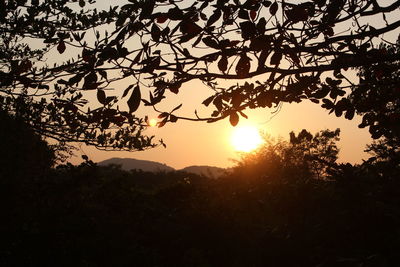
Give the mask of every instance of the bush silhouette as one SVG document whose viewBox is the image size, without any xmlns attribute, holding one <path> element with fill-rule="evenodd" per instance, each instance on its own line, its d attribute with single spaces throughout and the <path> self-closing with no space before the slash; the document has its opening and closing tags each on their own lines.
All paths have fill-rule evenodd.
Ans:
<svg viewBox="0 0 400 267">
<path fill-rule="evenodd" d="M 2 184 L 0 208 L 6 220 L 0 221 L 0 265 L 8 266 L 206 266 L 399 266 L 398 252 L 400 237 L 396 232 L 400 221 L 400 181 L 396 179 L 385 179 L 361 166 L 347 164 L 329 164 L 328 179 L 319 179 L 308 165 L 301 163 L 292 155 L 300 155 L 312 165 L 315 158 L 308 157 L 310 148 L 314 156 L 332 155 L 332 163 L 335 159 L 334 149 L 338 131 L 322 131 L 314 135 L 305 130 L 292 136 L 291 141 L 271 141 L 258 152 L 245 157 L 230 174 L 218 179 L 208 179 L 192 174 L 177 172 L 151 173 L 139 171 L 125 172 L 116 166 L 102 167 L 88 161 L 78 166 L 67 164 L 36 174 L 41 179 L 33 179 L 31 174 L 20 172 L 14 183 Z M 326 147 L 313 150 L 312 139 L 325 134 L 329 141 Z M 39 144 L 35 148 L 47 146 L 35 137 Z"/>
<path fill-rule="evenodd" d="M 55 160 L 55 156 L 54 152 L 39 134 L 35 133 L 30 126 L 26 124 L 23 120 L 12 116 L 3 111 L 0 111 L 0 144 L 1 148 L 0 159 L 2 166 L 0 170 L 0 177 L 14 176 L 25 177 L 34 177 L 42 174 L 52 166 Z"/>
</svg>

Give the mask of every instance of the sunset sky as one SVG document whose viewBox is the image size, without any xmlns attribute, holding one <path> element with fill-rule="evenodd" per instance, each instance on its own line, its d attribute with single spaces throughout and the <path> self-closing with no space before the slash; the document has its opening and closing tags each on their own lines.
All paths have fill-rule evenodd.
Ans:
<svg viewBox="0 0 400 267">
<path fill-rule="evenodd" d="M 72 164 L 81 162 L 81 155 L 86 153 L 95 163 L 113 157 L 122 157 L 157 161 L 178 169 L 191 165 L 206 165 L 222 167 L 228 167 L 234 164 L 233 159 L 238 158 L 239 154 L 233 147 L 231 140 L 235 128 L 230 125 L 229 120 L 226 119 L 215 123 L 180 121 L 174 124 L 170 123 L 161 128 L 151 127 L 146 132 L 150 135 L 156 135 L 155 140 L 162 139 L 167 143 L 167 148 L 159 147 L 145 151 L 133 152 L 112 152 L 100 151 L 95 148 L 82 145 L 76 156 L 71 159 Z M 278 113 L 273 113 L 276 109 L 259 109 L 248 111 L 249 119 L 241 118 L 238 126 L 252 125 L 272 136 L 287 139 L 291 130 L 298 132 L 305 128 L 313 133 L 325 129 L 341 128 L 341 135 L 339 161 L 343 162 L 360 163 L 367 158 L 367 154 L 363 152 L 365 145 L 371 141 L 367 129 L 360 129 L 356 126 L 360 123 L 360 117 L 356 117 L 350 121 L 343 117 L 337 118 L 334 114 L 330 114 L 318 105 L 310 102 L 284 104 Z M 196 107 L 201 115 L 208 116 L 207 109 L 200 109 L 202 100 L 206 97 L 209 92 L 207 88 L 199 82 L 192 82 L 184 86 L 180 94 L 176 95 L 172 94 L 166 96 L 170 98 L 167 106 L 172 106 L 184 103 L 178 114 L 193 114 Z M 151 117 L 157 114 L 150 109 L 141 109 L 140 112 Z"/>
<path fill-rule="evenodd" d="M 235 163 L 231 160 L 239 157 L 239 153 L 234 149 L 231 140 L 234 130 L 227 119 L 215 123 L 180 121 L 174 124 L 169 122 L 164 128 L 151 127 L 145 132 L 149 135 L 155 135 L 155 141 L 162 139 L 167 145 L 167 149 L 160 146 L 154 149 L 137 152 L 110 152 L 100 151 L 95 148 L 81 145 L 75 156 L 69 160 L 73 163 L 82 162 L 81 155 L 88 155 L 95 163 L 113 157 L 122 157 L 157 161 L 178 169 L 191 165 L 208 165 L 222 167 L 231 166 Z M 339 162 L 360 163 L 369 156 L 364 151 L 365 145 L 371 142 L 370 136 L 367 129 L 361 129 L 357 127 L 361 118 L 356 116 L 351 122 L 343 117 L 339 118 L 320 107 L 320 105 L 306 101 L 299 104 L 284 104 L 279 112 L 274 109 L 258 109 L 244 112 L 249 116 L 248 120 L 241 118 L 238 126 L 250 125 L 274 137 L 282 137 L 287 140 L 290 131 L 298 132 L 305 128 L 312 133 L 322 130 L 340 128 L 341 132 L 339 145 L 340 151 Z M 178 115 L 195 117 L 194 113 L 196 109 L 199 115 L 207 118 L 213 110 L 206 109 L 201 103 L 204 99 L 211 95 L 212 91 L 198 81 L 192 81 L 183 85 L 179 93 L 175 95 L 170 92 L 166 94 L 167 99 L 157 106 L 160 110 L 170 111 L 179 104 L 183 104 L 182 108 L 174 115 Z M 129 85 L 129 81 L 125 80 L 113 86 L 108 94 L 121 96 L 124 89 Z M 137 115 L 142 116 L 148 115 L 150 119 L 159 115 L 151 109 L 142 105 L 139 109 Z M 387 40 L 395 40 L 400 32 L 395 31 L 382 37 Z M 142 98 L 148 98 L 149 88 L 141 87 Z M 110 2 L 97 1 L 101 8 L 106 8 Z M 386 18 L 390 21 L 399 19 L 393 16 Z M 77 51 L 66 49 L 72 55 Z M 93 103 L 97 102 L 93 92 Z M 50 52 L 49 59 L 53 56 Z M 381 23 L 378 19 L 375 23 Z M 262 76 L 256 78 L 262 80 Z M 352 78 L 356 79 L 354 73 Z M 55 50 L 53 55 L 57 55 Z"/>
</svg>

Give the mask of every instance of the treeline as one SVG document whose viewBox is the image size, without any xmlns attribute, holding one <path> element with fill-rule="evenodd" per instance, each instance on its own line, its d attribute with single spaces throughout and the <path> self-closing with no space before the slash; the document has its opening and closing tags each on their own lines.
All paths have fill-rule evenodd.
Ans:
<svg viewBox="0 0 400 267">
<path fill-rule="evenodd" d="M 370 146 L 373 157 L 362 165 L 336 164 L 339 130 L 331 131 L 327 130 L 312 134 L 305 130 L 297 134 L 291 132 L 289 141 L 267 139 L 266 145 L 252 154 L 245 155 L 231 172 L 217 180 L 181 172 L 163 173 L 151 173 L 136 171 L 126 172 L 115 166 L 101 167 L 88 160 L 78 166 L 68 164 L 51 167 L 56 158 L 51 147 L 24 128 L 22 123 L 3 117 L 10 125 L 0 129 L 2 147 L 1 189 L 0 266 L 397 266 L 400 262 L 398 255 L 400 244 L 400 184 L 395 157 L 397 147 L 393 146 L 392 158 L 382 156 L 374 146 L 381 148 L 383 141 Z"/>
</svg>

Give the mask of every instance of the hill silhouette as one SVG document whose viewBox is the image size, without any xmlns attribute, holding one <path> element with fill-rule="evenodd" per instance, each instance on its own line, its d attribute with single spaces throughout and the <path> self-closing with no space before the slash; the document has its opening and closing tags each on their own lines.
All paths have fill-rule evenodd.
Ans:
<svg viewBox="0 0 400 267">
<path fill-rule="evenodd" d="M 199 166 L 189 166 L 179 170 L 174 169 L 174 168 L 163 163 L 147 160 L 142 160 L 130 158 L 111 158 L 99 162 L 98 164 L 101 166 L 116 165 L 121 166 L 121 169 L 125 171 L 137 170 L 141 170 L 147 172 L 166 172 L 181 171 L 211 178 L 219 178 L 227 171 L 223 168 L 212 166 L 203 165 Z"/>
<path fill-rule="evenodd" d="M 98 163 L 100 166 L 115 165 L 120 165 L 122 170 L 130 171 L 131 170 L 140 170 L 148 172 L 168 172 L 175 171 L 175 169 L 165 164 L 153 161 L 144 160 L 140 160 L 131 158 L 112 158 L 105 160 Z"/>
<path fill-rule="evenodd" d="M 163 163 L 153 161 L 145 160 L 141 160 L 130 158 L 115 158 L 111 158 L 97 163 L 101 166 L 116 165 L 121 166 L 121 169 L 126 171 L 137 170 L 141 170 L 147 172 L 151 172 L 155 173 L 160 172 L 166 172 L 181 171 L 211 178 L 219 178 L 227 171 L 223 168 L 212 166 L 203 165 L 199 166 L 194 165 L 186 167 L 182 169 L 177 170 Z"/>
</svg>

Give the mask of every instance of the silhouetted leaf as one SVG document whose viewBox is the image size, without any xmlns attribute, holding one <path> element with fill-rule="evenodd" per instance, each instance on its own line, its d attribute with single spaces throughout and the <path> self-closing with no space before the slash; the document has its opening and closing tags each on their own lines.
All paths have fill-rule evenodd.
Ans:
<svg viewBox="0 0 400 267">
<path fill-rule="evenodd" d="M 286 11 L 286 15 L 288 19 L 294 23 L 296 23 L 300 21 L 306 21 L 308 18 L 308 11 L 304 8 L 306 7 L 298 6 L 293 6 L 293 8 Z"/>
<path fill-rule="evenodd" d="M 207 22 L 206 26 L 208 27 L 213 25 L 221 16 L 221 14 L 222 14 L 220 9 L 215 9 L 213 14 L 210 17 Z"/>
<path fill-rule="evenodd" d="M 339 108 L 335 108 L 334 112 L 335 110 L 335 115 L 338 117 L 342 116 L 343 110 L 342 110 Z"/>
<path fill-rule="evenodd" d="M 257 33 L 257 29 L 255 24 L 253 22 L 249 21 L 247 21 L 240 23 L 240 25 L 242 38 L 246 40 L 250 39 Z"/>
<path fill-rule="evenodd" d="M 139 19 L 142 20 L 147 19 L 152 15 L 154 8 L 155 4 L 155 0 L 147 0 L 142 2 L 142 11 L 141 11 Z"/>
<path fill-rule="evenodd" d="M 181 82 L 177 82 L 170 84 L 168 87 L 170 91 L 176 94 L 178 94 L 180 88 L 182 84 Z"/>
<path fill-rule="evenodd" d="M 82 58 L 85 62 L 89 62 L 92 56 L 92 54 L 88 49 L 84 48 L 82 52 Z"/>
<path fill-rule="evenodd" d="M 326 3 L 326 0 L 313 0 L 313 2 L 315 2 L 318 6 L 319 8 L 323 7 Z"/>
<path fill-rule="evenodd" d="M 269 11 L 272 16 L 274 16 L 277 12 L 278 8 L 278 4 L 279 3 L 275 2 L 274 3 L 273 2 L 269 8 Z"/>
<path fill-rule="evenodd" d="M 350 106 L 350 103 L 348 99 L 346 98 L 341 98 L 336 104 L 334 108 L 335 114 L 338 117 L 342 116 L 343 112 L 347 110 Z M 350 117 L 351 113 L 351 111 L 349 115 Z"/>
<path fill-rule="evenodd" d="M 218 43 L 211 37 L 209 36 L 202 39 L 204 40 L 201 41 L 205 42 L 203 43 L 210 47 L 212 48 L 219 49 Z"/>
<path fill-rule="evenodd" d="M 237 65 L 236 66 L 236 73 L 237 73 L 239 77 L 245 77 L 249 74 L 250 68 L 250 59 L 246 54 L 242 54 L 240 57 L 240 58 Z"/>
<path fill-rule="evenodd" d="M 174 115 L 171 114 L 169 120 L 170 118 L 170 122 L 174 123 L 178 121 L 178 118 Z"/>
<path fill-rule="evenodd" d="M 99 89 L 98 91 L 97 89 L 97 98 L 100 103 L 104 105 L 106 102 L 106 95 L 104 91 L 104 90 Z"/>
<path fill-rule="evenodd" d="M 223 107 L 223 103 L 222 98 L 219 94 L 219 96 L 215 97 L 213 101 L 213 103 L 219 112 L 220 111 L 221 111 Z"/>
<path fill-rule="evenodd" d="M 240 115 L 245 118 L 248 119 L 248 116 L 244 113 L 241 111 L 239 111 Z"/>
<path fill-rule="evenodd" d="M 322 86 L 320 90 L 315 91 L 311 96 L 319 99 L 326 97 L 329 93 L 330 92 L 330 88 L 329 87 L 325 85 L 326 86 Z"/>
<path fill-rule="evenodd" d="M 98 72 L 103 79 L 108 80 L 108 76 L 107 71 L 103 70 L 99 69 L 101 70 L 98 70 Z"/>
<path fill-rule="evenodd" d="M 99 58 L 103 59 L 104 60 L 108 60 L 117 59 L 119 57 L 119 53 L 118 53 L 117 49 L 116 49 L 112 47 L 107 47 L 99 54 Z"/>
<path fill-rule="evenodd" d="M 182 104 L 179 105 L 172 110 L 171 113 L 181 108 L 182 106 Z"/>
<path fill-rule="evenodd" d="M 106 105 L 110 103 L 117 98 L 114 96 L 108 96 L 110 97 L 106 97 L 105 103 Z"/>
<path fill-rule="evenodd" d="M 252 50 L 257 51 L 265 50 L 269 50 L 271 41 L 270 41 L 268 36 L 262 35 L 264 36 L 259 36 L 251 39 L 250 46 L 248 47 Z"/>
<path fill-rule="evenodd" d="M 230 115 L 229 119 L 230 123 L 232 126 L 236 126 L 238 124 L 239 120 L 239 116 L 236 112 L 232 112 Z"/>
<path fill-rule="evenodd" d="M 156 24 L 153 24 L 151 30 L 151 35 L 152 39 L 156 42 L 158 42 L 160 38 L 161 32 L 159 28 Z"/>
<path fill-rule="evenodd" d="M 159 119 L 166 118 L 170 115 L 168 112 L 162 112 L 162 113 L 158 115 L 158 117 Z"/>
<path fill-rule="evenodd" d="M 84 81 L 83 88 L 86 89 L 96 89 L 98 87 L 99 83 L 97 83 L 97 76 L 95 72 L 92 72 L 85 76 Z"/>
<path fill-rule="evenodd" d="M 320 106 L 327 109 L 332 109 L 334 106 L 334 104 L 331 100 L 327 99 L 323 99 L 322 102 L 323 100 L 323 104 Z"/>
<path fill-rule="evenodd" d="M 159 14 L 161 15 L 157 16 L 157 20 L 156 18 L 157 23 L 161 24 L 165 22 L 168 18 L 169 17 L 165 14 Z"/>
<path fill-rule="evenodd" d="M 268 49 L 263 49 L 265 50 L 262 50 L 258 59 L 258 65 L 257 70 L 261 70 L 265 67 L 265 63 L 267 58 L 269 54 L 269 53 Z"/>
<path fill-rule="evenodd" d="M 299 64 L 300 63 L 300 59 L 298 55 L 292 50 L 289 50 L 288 54 L 295 64 Z"/>
<path fill-rule="evenodd" d="M 266 29 L 266 19 L 263 17 L 261 17 L 258 22 L 256 26 L 257 30 L 259 34 L 264 34 Z"/>
<path fill-rule="evenodd" d="M 207 19 L 207 15 L 202 12 L 200 12 L 200 15 L 199 13 L 201 19 L 204 21 L 208 20 Z"/>
<path fill-rule="evenodd" d="M 222 54 L 221 58 L 218 63 L 218 67 L 221 72 L 225 72 L 227 70 L 228 62 L 227 56 L 223 55 Z"/>
<path fill-rule="evenodd" d="M 209 106 L 209 105 L 213 100 L 215 96 L 213 95 L 209 97 L 202 102 L 203 105 L 208 106 Z"/>
<path fill-rule="evenodd" d="M 132 61 L 131 65 L 133 65 L 139 63 L 141 57 L 143 52 L 143 50 L 140 50 L 133 60 Z"/>
<path fill-rule="evenodd" d="M 349 120 L 352 120 L 355 114 L 355 108 L 351 106 L 350 106 L 346 112 L 345 114 L 345 118 Z"/>
<path fill-rule="evenodd" d="M 251 20 L 255 21 L 254 20 L 256 19 L 257 15 L 257 11 L 255 10 L 251 10 L 250 12 L 250 16 Z"/>
<path fill-rule="evenodd" d="M 279 52 L 275 52 L 271 57 L 271 61 L 270 64 L 273 65 L 279 65 L 282 58 L 282 52 L 278 51 Z"/>
<path fill-rule="evenodd" d="M 64 53 L 65 49 L 66 51 L 66 46 L 64 41 L 62 39 L 57 46 L 57 49 L 60 54 Z"/>
<path fill-rule="evenodd" d="M 182 20 L 183 18 L 183 14 L 182 10 L 181 10 L 177 7 L 173 8 L 172 8 L 168 10 L 168 15 L 169 19 L 174 20 Z"/>
<path fill-rule="evenodd" d="M 141 94 L 139 86 L 136 86 L 133 91 L 128 101 L 127 102 L 129 109 L 129 113 L 131 113 L 135 112 L 138 108 L 140 104 L 141 98 Z"/>
<path fill-rule="evenodd" d="M 202 28 L 198 25 L 192 21 L 185 20 L 181 22 L 180 27 L 181 32 L 188 35 L 196 35 L 201 32 Z"/>
<path fill-rule="evenodd" d="M 243 9 L 240 9 L 238 13 L 238 17 L 242 19 L 248 20 L 249 19 L 249 15 L 247 10 Z"/>
<path fill-rule="evenodd" d="M 128 86 L 124 91 L 122 97 L 123 98 L 127 95 L 131 88 L 133 88 L 134 85 L 132 84 Z"/>
<path fill-rule="evenodd" d="M 158 128 L 160 128 L 164 126 L 167 122 L 168 121 L 168 117 L 165 117 L 162 121 L 158 122 Z"/>
<path fill-rule="evenodd" d="M 220 115 L 220 112 L 215 110 L 216 111 L 213 111 L 211 115 L 212 117 L 216 117 Z"/>
<path fill-rule="evenodd" d="M 236 90 L 233 94 L 233 95 L 231 99 L 231 103 L 234 108 L 236 108 L 240 106 L 243 100 L 243 97 L 241 93 L 237 91 Z"/>
<path fill-rule="evenodd" d="M 266 7 L 268 8 L 271 4 L 271 1 L 262 1 L 262 4 Z"/>
<path fill-rule="evenodd" d="M 326 34 L 326 35 L 331 37 L 332 36 L 334 35 L 334 31 L 332 27 L 328 27 L 324 30 L 324 34 Z"/>
</svg>

